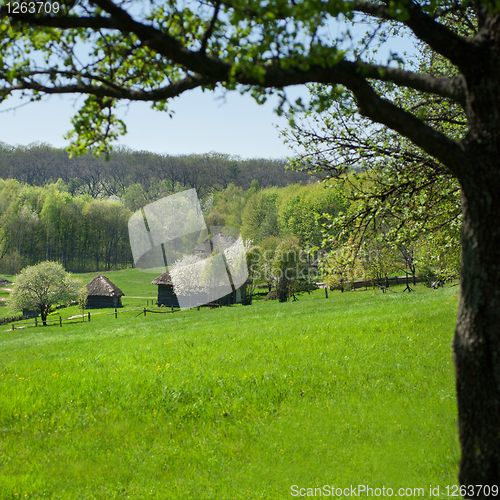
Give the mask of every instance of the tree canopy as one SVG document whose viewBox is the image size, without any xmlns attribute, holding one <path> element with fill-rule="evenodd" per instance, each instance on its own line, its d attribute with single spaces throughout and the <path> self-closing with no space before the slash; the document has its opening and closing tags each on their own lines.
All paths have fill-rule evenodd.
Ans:
<svg viewBox="0 0 500 500">
<path fill-rule="evenodd" d="M 467 92 L 466 77 L 479 58 L 485 61 L 491 48 L 480 31 L 489 29 L 484 23 L 469 37 L 448 27 L 450 17 L 456 22 L 485 20 L 492 5 L 478 2 L 472 9 L 459 2 L 404 2 L 382 3 L 359 0 L 353 2 L 304 0 L 300 2 L 223 0 L 182 2 L 172 0 L 134 4 L 124 1 L 97 0 L 80 2 L 62 1 L 57 12 L 31 12 L 25 8 L 15 12 L 9 4 L 0 8 L 2 40 L 0 53 L 3 69 L 0 75 L 0 95 L 3 100 L 18 90 L 36 100 L 45 95 L 82 93 L 88 96 L 73 121 L 74 130 L 70 134 L 77 152 L 92 146 L 102 151 L 109 141 L 125 131 L 125 124 L 112 112 L 120 100 L 151 101 L 154 108 L 166 111 L 169 99 L 196 87 L 211 89 L 221 84 L 225 89 L 249 90 L 259 102 L 265 100 L 270 88 L 277 89 L 285 101 L 284 87 L 308 82 L 341 85 L 353 93 L 363 114 L 398 131 L 436 157 L 445 158 L 462 156 L 460 144 L 382 95 L 373 82 L 388 82 L 465 104 Z M 464 74 L 455 76 L 423 74 L 386 64 L 377 64 L 364 57 L 366 45 L 388 35 L 389 23 L 399 25 L 449 60 Z M 338 39 L 332 37 L 328 28 L 335 19 L 354 21 L 365 19 L 371 22 L 361 45 L 351 42 L 347 25 Z M 319 108 L 321 99 L 314 103 Z"/>
<path fill-rule="evenodd" d="M 458 319 L 453 346 L 456 371 L 461 451 L 460 482 L 465 485 L 485 484 L 494 485 L 500 483 L 500 287 L 500 133 L 500 6 L 498 0 L 325 0 L 214 0 L 130 2 L 123 0 L 69 0 L 39 12 L 31 12 L 27 2 L 14 11 L 12 3 L 0 6 L 0 100 L 18 92 L 33 100 L 54 94 L 85 94 L 85 101 L 73 120 L 73 151 L 105 151 L 110 141 L 125 131 L 125 125 L 114 110 L 120 101 L 148 101 L 158 110 L 168 110 L 169 100 L 192 88 L 237 90 L 251 93 L 259 103 L 274 91 L 282 97 L 281 111 L 286 107 L 286 87 L 310 82 L 331 85 L 339 104 L 350 98 L 361 115 L 402 135 L 443 166 L 459 181 L 462 216 L 462 270 Z M 370 45 L 393 37 L 398 32 L 409 33 L 446 62 L 444 71 L 429 72 L 389 62 L 383 63 L 371 59 Z M 418 111 L 420 106 L 407 107 L 394 89 L 411 89 L 424 99 L 439 101 L 443 107 L 453 107 L 462 111 L 464 126 L 458 134 Z M 363 27 L 359 44 L 352 38 L 350 22 Z M 312 109 L 321 110 L 328 104 L 320 95 L 309 103 Z"/>
</svg>

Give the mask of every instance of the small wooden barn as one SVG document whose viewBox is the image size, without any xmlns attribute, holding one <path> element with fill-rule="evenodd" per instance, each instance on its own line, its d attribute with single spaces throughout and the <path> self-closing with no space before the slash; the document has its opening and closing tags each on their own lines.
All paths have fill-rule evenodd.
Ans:
<svg viewBox="0 0 500 500">
<path fill-rule="evenodd" d="M 166 271 L 152 281 L 152 285 L 158 285 L 158 295 L 157 304 L 160 306 L 170 307 L 174 307 L 178 308 L 179 306 L 178 300 L 173 288 L 173 283 L 169 272 Z"/>
<path fill-rule="evenodd" d="M 121 298 L 125 294 L 106 277 L 102 275 L 99 275 L 94 278 L 86 285 L 88 292 L 86 308 L 117 308 L 122 307 Z"/>
<path fill-rule="evenodd" d="M 172 307 L 179 307 L 179 303 L 176 295 L 174 291 L 173 283 L 168 270 L 152 281 L 152 285 L 158 285 L 158 296 L 157 303 L 159 306 Z M 242 286 L 225 296 L 220 298 L 216 302 L 220 305 L 228 305 L 240 303 L 246 304 L 246 293 L 247 281 Z M 201 294 L 193 296 L 193 300 L 201 305 L 210 301 L 208 294 Z"/>
</svg>

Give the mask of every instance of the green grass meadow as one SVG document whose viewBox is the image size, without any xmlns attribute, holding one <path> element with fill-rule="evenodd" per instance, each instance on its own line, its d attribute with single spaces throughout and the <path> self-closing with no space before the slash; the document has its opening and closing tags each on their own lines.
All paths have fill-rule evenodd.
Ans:
<svg viewBox="0 0 500 500">
<path fill-rule="evenodd" d="M 120 315 L 93 314 L 91 321 L 10 331 L 5 324 L 0 331 L 0 499 L 280 499 L 293 498 L 290 487 L 311 488 L 332 485 L 343 488 L 362 484 L 380 488 L 423 487 L 428 497 L 430 486 L 456 485 L 459 454 L 451 343 L 455 321 L 457 287 L 433 290 L 417 285 L 415 293 L 382 293 L 369 290 L 341 294 L 318 291 L 295 302 L 257 301 L 252 305 L 139 316 L 133 312 Z M 131 273 L 138 281 L 131 286 L 126 272 L 104 273 L 129 296 L 155 296 L 156 290 L 145 278 Z M 77 308 L 57 311 L 67 318 Z"/>
</svg>

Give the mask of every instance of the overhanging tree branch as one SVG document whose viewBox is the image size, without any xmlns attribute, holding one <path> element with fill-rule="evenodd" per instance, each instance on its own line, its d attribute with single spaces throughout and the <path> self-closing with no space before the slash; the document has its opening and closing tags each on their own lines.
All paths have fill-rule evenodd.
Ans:
<svg viewBox="0 0 500 500">
<path fill-rule="evenodd" d="M 214 75 L 217 74 L 219 78 L 224 78 L 230 73 L 231 65 L 203 52 L 193 51 L 184 46 L 172 36 L 150 25 L 146 25 L 133 19 L 131 15 L 123 9 L 119 7 L 110 0 L 92 0 L 92 3 L 109 13 L 117 23 L 116 27 L 122 31 L 134 33 L 142 43 L 152 49 L 156 52 L 197 73 Z"/>
<path fill-rule="evenodd" d="M 193 72 L 207 76 L 200 85 L 217 82 L 226 83 L 231 80 L 247 85 L 280 87 L 314 81 L 333 84 L 340 83 L 345 76 L 360 73 L 367 78 L 388 82 L 453 99 L 463 104 L 465 96 L 465 86 L 462 77 L 448 78 L 416 73 L 397 68 L 358 61 L 341 61 L 331 65 L 338 55 L 337 48 L 325 48 L 325 64 L 307 65 L 304 69 L 294 55 L 272 63 L 268 60 L 262 69 L 265 75 L 258 78 L 240 72 L 232 75 L 232 64 L 217 57 L 207 54 L 202 50 L 190 50 L 169 34 L 149 25 L 134 20 L 130 14 L 109 0 L 93 0 L 94 4 L 107 11 L 111 17 L 78 17 L 74 16 L 40 17 L 28 14 L 13 14 L 9 15 L 13 22 L 24 24 L 64 29 L 77 28 L 86 28 L 96 31 L 103 29 L 117 30 L 126 33 L 134 33 L 144 46 Z M 161 99 L 177 95 L 179 89 L 185 90 L 191 88 L 193 82 L 189 77 L 183 84 L 176 82 L 169 91 L 152 92 L 148 99 L 143 95 L 136 97 L 125 97 L 140 100 Z M 202 48 L 206 46 L 208 36 L 213 30 L 214 16 L 202 41 Z M 387 9 L 382 6 L 356 0 L 355 4 L 369 5 L 374 11 Z M 0 11 L 1 16 L 7 16 L 4 6 Z M 116 93 L 106 95 L 116 98 Z M 64 88 L 60 93 L 69 93 Z M 167 96 L 158 98 L 158 94 Z M 105 95 L 101 89 L 100 94 Z"/>
<path fill-rule="evenodd" d="M 372 79 L 387 82 L 391 82 L 399 86 L 405 86 L 420 91 L 435 94 L 455 100 L 463 105 L 465 102 L 465 83 L 463 77 L 439 77 L 421 73 L 416 73 L 396 68 L 358 62 L 360 63 L 353 63 L 359 65 L 359 71 L 365 76 Z"/>
<path fill-rule="evenodd" d="M 178 96 L 185 91 L 206 85 L 215 84 L 213 80 L 199 76 L 189 76 L 162 88 L 148 91 L 135 90 L 119 87 L 110 84 L 96 85 L 86 84 L 81 82 L 62 86 L 47 86 L 34 81 L 23 80 L 8 87 L 0 88 L 0 97 L 7 95 L 20 90 L 32 90 L 37 92 L 51 95 L 56 94 L 70 94 L 74 93 L 94 95 L 98 97 L 105 97 L 117 99 L 124 99 L 134 101 L 156 101 L 163 100 Z M 100 77 L 91 77 L 97 81 Z"/>
<path fill-rule="evenodd" d="M 437 22 L 430 16 L 422 11 L 421 8 L 411 1 L 404 5 L 397 3 L 394 7 L 390 8 L 385 5 L 361 0 L 353 0 L 352 3 L 354 10 L 360 12 L 385 20 L 392 21 L 398 21 L 410 28 L 417 37 L 426 43 L 436 52 L 442 55 L 448 59 L 458 67 L 463 67 L 471 58 L 476 57 L 473 44 L 465 38 L 460 36 L 456 33 L 446 26 Z"/>
<path fill-rule="evenodd" d="M 355 94 L 360 113 L 374 121 L 385 125 L 411 140 L 415 144 L 450 168 L 453 174 L 460 179 L 464 155 L 464 149 L 463 145 L 429 126 L 411 114 L 379 96 L 369 84 L 365 81 L 359 79 L 345 85 Z"/>
<path fill-rule="evenodd" d="M 343 84 L 353 78 L 370 79 L 387 82 L 391 82 L 399 86 L 403 86 L 453 99 L 463 104 L 465 97 L 465 86 L 462 77 L 450 78 L 421 74 L 384 66 L 359 62 L 342 61 L 327 67 L 320 65 L 308 65 L 306 70 L 299 68 L 283 68 L 276 65 L 267 68 L 261 80 L 243 75 L 234 76 L 239 83 L 261 86 L 274 86 L 279 88 L 289 85 L 307 83 L 311 81 L 326 84 Z"/>
<path fill-rule="evenodd" d="M 326 84 L 342 84 L 356 76 L 388 82 L 422 91 L 432 93 L 464 103 L 465 91 L 462 78 L 435 77 L 382 66 L 344 61 L 329 68 L 317 65 L 311 66 L 304 70 L 297 68 L 286 69 L 275 66 L 268 67 L 262 78 L 241 74 L 235 76 L 237 82 L 246 85 L 281 88 L 289 85 L 304 84 L 313 81 Z M 136 90 L 122 86 L 112 81 L 106 75 L 49 69 L 46 71 L 34 70 L 9 87 L 0 88 L 0 95 L 10 93 L 17 90 L 33 90 L 49 94 L 86 93 L 104 97 L 142 101 L 154 101 L 168 99 L 179 95 L 184 91 L 202 86 L 226 83 L 228 79 L 219 79 L 217 74 L 209 76 L 190 75 L 153 90 Z M 70 79 L 76 79 L 80 82 L 49 86 L 43 84 L 32 79 L 41 76 L 53 77 L 60 76 Z M 99 82 L 100 85 L 84 84 L 82 80 Z"/>
</svg>

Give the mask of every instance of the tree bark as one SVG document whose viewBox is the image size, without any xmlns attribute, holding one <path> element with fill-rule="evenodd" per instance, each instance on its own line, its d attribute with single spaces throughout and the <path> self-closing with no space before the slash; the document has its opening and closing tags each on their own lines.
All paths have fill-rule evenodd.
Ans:
<svg viewBox="0 0 500 500">
<path fill-rule="evenodd" d="M 490 15 L 484 27 L 488 30 L 477 37 L 476 60 L 469 60 L 465 74 L 467 90 L 466 108 L 468 132 L 463 141 L 465 156 L 458 162 L 448 162 L 448 167 L 455 172 L 461 185 L 462 216 L 462 254 L 460 296 L 457 323 L 453 344 L 458 410 L 459 436 L 462 454 L 459 473 L 460 484 L 465 486 L 478 485 L 500 486 L 500 111 L 500 14 Z M 465 498 L 488 498 L 485 493 L 473 497 L 468 487 Z"/>
<path fill-rule="evenodd" d="M 487 158 L 478 154 L 475 162 L 469 165 L 470 175 L 462 181 L 462 209 L 463 215 L 462 238 L 462 266 L 458 317 L 453 345 L 458 408 L 459 436 L 462 453 L 459 475 L 460 485 L 500 485 L 500 156 Z M 483 151 L 490 148 L 482 147 Z"/>
<path fill-rule="evenodd" d="M 287 302 L 289 293 L 289 280 L 284 276 L 280 276 L 277 282 L 277 293 L 279 302 Z"/>
</svg>

